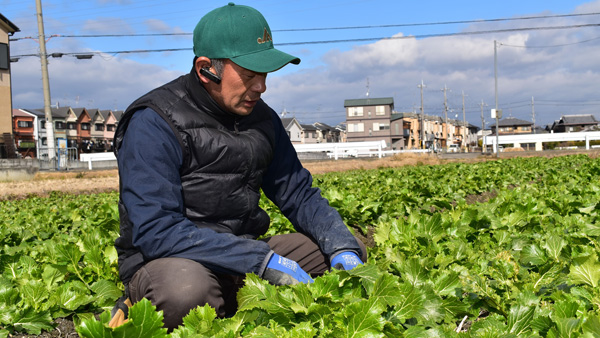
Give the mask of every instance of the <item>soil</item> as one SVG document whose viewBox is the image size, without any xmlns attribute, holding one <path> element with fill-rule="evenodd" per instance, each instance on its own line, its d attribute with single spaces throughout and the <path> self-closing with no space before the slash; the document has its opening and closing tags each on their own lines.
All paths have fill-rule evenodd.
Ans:
<svg viewBox="0 0 600 338">
<path fill-rule="evenodd" d="M 24 199 L 33 196 L 46 196 L 54 191 L 58 191 L 71 194 L 85 194 L 114 191 L 118 190 L 118 172 L 115 168 L 110 170 L 74 171 L 66 172 L 46 171 L 37 173 L 33 180 L 25 181 L 6 181 L 0 182 L 0 200 Z M 348 159 L 321 161 L 307 161 L 302 164 L 313 174 L 319 174 L 328 172 L 393 167 L 408 165 L 429 164 L 439 164 L 444 161 L 434 155 L 425 154 L 407 155 L 373 159 Z"/>
<path fill-rule="evenodd" d="M 114 191 L 118 191 L 118 170 L 107 170 L 64 172 L 39 172 L 31 181 L 6 181 L 0 182 L 0 201 L 27 198 L 33 196 L 46 196 L 54 191 L 72 194 L 87 194 Z M 474 162 L 492 160 L 496 160 L 495 156 L 473 155 L 445 157 L 432 154 L 403 154 L 379 159 L 346 159 L 322 161 L 306 161 L 302 164 L 313 174 L 318 174 L 351 170 L 362 170 L 393 167 L 400 167 L 410 165 L 434 165 L 452 162 Z M 37 335 L 32 335 L 16 333 L 7 337 L 21 338 L 42 337 L 46 338 L 57 337 L 78 337 L 73 322 L 70 318 L 60 318 L 55 321 L 56 326 L 55 330 Z M 504 153 L 500 158 L 507 158 L 519 156 L 544 156 L 548 157 L 559 156 L 581 152 L 522 152 Z M 372 237 L 373 229 L 369 229 L 367 234 L 363 235 L 356 229 L 355 234 L 361 238 L 367 246 L 371 247 L 375 244 Z M 495 191 L 485 194 L 469 197 L 471 203 L 484 202 L 494 197 Z M 586 151 L 590 157 L 600 157 L 600 151 Z"/>
</svg>

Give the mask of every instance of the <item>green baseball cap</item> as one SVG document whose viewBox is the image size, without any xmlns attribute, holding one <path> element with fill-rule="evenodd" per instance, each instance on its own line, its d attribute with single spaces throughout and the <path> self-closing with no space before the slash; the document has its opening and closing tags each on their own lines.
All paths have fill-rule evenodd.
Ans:
<svg viewBox="0 0 600 338">
<path fill-rule="evenodd" d="M 204 56 L 212 59 L 219 58 L 229 59 L 241 67 L 260 73 L 266 73 L 276 71 L 289 63 L 300 64 L 300 59 L 274 48 L 271 31 L 268 24 L 262 14 L 254 8 L 235 4 L 231 2 L 227 5 L 213 10 L 202 17 L 196 26 L 193 33 L 194 53 L 197 57 Z"/>
</svg>

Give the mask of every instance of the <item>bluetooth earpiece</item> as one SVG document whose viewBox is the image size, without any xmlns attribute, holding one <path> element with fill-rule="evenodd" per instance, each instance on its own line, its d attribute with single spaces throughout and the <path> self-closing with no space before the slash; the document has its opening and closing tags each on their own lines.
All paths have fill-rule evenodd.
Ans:
<svg viewBox="0 0 600 338">
<path fill-rule="evenodd" d="M 209 68 L 205 67 L 206 68 L 201 68 L 200 71 L 201 74 L 217 84 L 220 84 L 221 82 L 221 78 L 215 74 L 210 71 Z"/>
</svg>

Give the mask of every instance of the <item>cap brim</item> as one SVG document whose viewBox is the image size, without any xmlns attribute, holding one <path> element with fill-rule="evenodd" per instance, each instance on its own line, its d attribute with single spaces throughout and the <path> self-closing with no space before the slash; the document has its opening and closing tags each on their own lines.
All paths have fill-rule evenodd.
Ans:
<svg viewBox="0 0 600 338">
<path fill-rule="evenodd" d="M 231 61 L 242 67 L 258 73 L 267 73 L 275 71 L 283 67 L 289 63 L 295 64 L 299 64 L 301 60 L 298 58 L 273 48 L 268 49 L 253 53 L 230 58 Z"/>
</svg>

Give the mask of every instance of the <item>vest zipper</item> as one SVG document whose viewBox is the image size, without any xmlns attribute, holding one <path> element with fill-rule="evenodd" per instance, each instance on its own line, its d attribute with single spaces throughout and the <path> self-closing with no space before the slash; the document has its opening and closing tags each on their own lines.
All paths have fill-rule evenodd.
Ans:
<svg viewBox="0 0 600 338">
<path fill-rule="evenodd" d="M 236 118 L 234 125 L 234 130 L 236 135 L 239 134 L 239 130 L 238 128 L 239 122 Z"/>
</svg>

